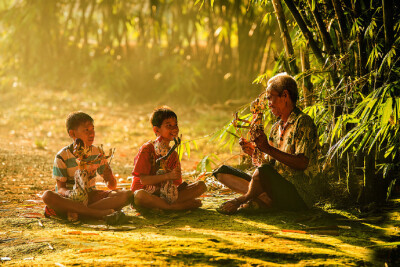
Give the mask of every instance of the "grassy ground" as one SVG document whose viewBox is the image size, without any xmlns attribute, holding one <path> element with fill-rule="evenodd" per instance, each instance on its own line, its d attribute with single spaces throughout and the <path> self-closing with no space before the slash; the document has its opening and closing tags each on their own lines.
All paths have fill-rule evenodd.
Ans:
<svg viewBox="0 0 400 267">
<path fill-rule="evenodd" d="M 96 144 L 104 144 L 105 148 L 115 147 L 117 152 L 112 166 L 119 179 L 122 188 L 127 188 L 134 157 L 140 145 L 154 136 L 147 120 L 155 105 L 133 106 L 113 103 L 99 95 L 89 99 L 87 94 L 56 92 L 38 88 L 33 89 L 19 87 L 3 86 L 0 90 L 0 253 L 2 263 L 12 265 L 55 265 L 59 266 L 82 265 L 159 265 L 244 266 L 305 265 L 309 266 L 332 265 L 382 266 L 398 264 L 399 219 L 400 215 L 399 203 L 395 200 L 382 210 L 373 214 L 364 214 L 352 213 L 331 208 L 317 209 L 303 214 L 286 212 L 242 214 L 227 216 L 218 213 L 214 210 L 223 201 L 234 195 L 211 179 L 206 180 L 210 190 L 203 196 L 203 208 L 193 211 L 175 213 L 137 210 L 128 207 L 124 208 L 130 219 L 125 225 L 114 227 L 105 226 L 103 221 L 88 221 L 75 225 L 62 221 L 43 218 L 43 205 L 39 196 L 45 190 L 54 188 L 51 172 L 54 156 L 58 150 L 69 143 L 64 124 L 65 116 L 73 110 L 83 110 L 94 116 L 96 128 Z M 177 111 L 183 139 L 189 140 L 207 135 L 220 127 L 231 118 L 235 107 L 185 107 L 171 106 Z M 192 172 L 202 156 L 212 152 L 218 154 L 221 163 L 239 152 L 228 153 L 206 139 L 201 139 L 197 142 L 200 150 L 192 151 L 190 158 L 183 156 L 182 167 L 187 174 Z M 186 175 L 187 180 L 195 180 L 197 177 Z M 229 163 L 238 163 L 236 158 Z"/>
</svg>

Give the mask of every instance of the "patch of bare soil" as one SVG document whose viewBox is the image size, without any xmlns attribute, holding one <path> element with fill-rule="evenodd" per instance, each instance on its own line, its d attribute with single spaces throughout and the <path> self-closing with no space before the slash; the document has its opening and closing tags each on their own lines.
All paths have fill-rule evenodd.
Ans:
<svg viewBox="0 0 400 267">
<path fill-rule="evenodd" d="M 82 109 L 94 116 L 97 133 L 97 144 L 104 144 L 106 148 L 116 147 L 117 151 L 112 167 L 119 180 L 121 188 L 128 188 L 130 184 L 128 178 L 133 166 L 133 159 L 140 145 L 154 136 L 147 120 L 154 106 L 133 107 L 107 102 L 99 96 L 89 99 L 63 92 L 24 88 L 2 88 L 0 103 L 0 256 L 2 264 L 15 265 L 55 265 L 60 266 L 83 265 L 117 266 L 128 265 L 272 266 L 291 265 L 310 266 L 333 265 L 378 266 L 399 264 L 399 248 L 400 242 L 399 225 L 399 202 L 393 201 L 380 210 L 362 217 L 349 212 L 326 207 L 299 214 L 292 212 L 264 212 L 256 211 L 229 216 L 219 214 L 215 210 L 222 202 L 236 196 L 207 176 L 197 177 L 192 174 L 200 158 L 212 152 L 219 155 L 221 162 L 233 155 L 202 139 L 198 144 L 199 149 L 192 152 L 191 158 L 184 156 L 182 162 L 187 180 L 206 179 L 210 190 L 202 196 L 203 207 L 194 211 L 178 212 L 166 212 L 139 210 L 129 207 L 124 208 L 128 218 L 125 224 L 117 226 L 108 226 L 102 221 L 83 221 L 76 225 L 65 221 L 43 218 L 43 202 L 39 198 L 45 190 L 53 189 L 55 183 L 50 176 L 55 153 L 69 142 L 64 126 L 64 119 L 69 112 Z M 232 111 L 199 108 L 172 107 L 177 110 L 182 134 L 188 140 L 203 136 L 221 126 L 230 119 Z"/>
</svg>

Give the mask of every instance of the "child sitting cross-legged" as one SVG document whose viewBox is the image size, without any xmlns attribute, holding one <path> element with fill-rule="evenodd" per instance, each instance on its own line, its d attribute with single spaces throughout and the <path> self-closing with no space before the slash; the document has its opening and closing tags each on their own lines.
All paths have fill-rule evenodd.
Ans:
<svg viewBox="0 0 400 267">
<path fill-rule="evenodd" d="M 45 191 L 42 198 L 46 205 L 45 210 L 46 217 L 54 216 L 67 217 L 71 220 L 77 220 L 79 216 L 106 219 L 107 223 L 112 224 L 118 223 L 119 219 L 124 217 L 123 213 L 118 211 L 124 206 L 129 204 L 132 200 L 132 192 L 128 190 L 116 190 L 117 182 L 107 161 L 107 158 L 101 148 L 93 146 L 95 136 L 94 121 L 91 116 L 83 112 L 73 112 L 68 117 L 66 121 L 67 131 L 70 137 L 74 142 L 60 150 L 56 155 L 53 168 L 53 177 L 56 181 L 56 191 Z M 110 190 L 99 190 L 95 188 L 96 173 L 102 177 Z"/>
<path fill-rule="evenodd" d="M 177 120 L 177 116 L 168 106 L 163 106 L 154 110 L 150 120 L 157 138 L 153 141 L 146 142 L 140 149 L 135 158 L 131 189 L 134 193 L 134 204 L 140 207 L 168 210 L 184 210 L 197 208 L 201 206 L 201 201 L 197 198 L 203 194 L 206 190 L 206 186 L 204 182 L 200 181 L 190 184 L 182 183 L 181 170 L 178 153 L 173 149 L 177 144 L 179 129 Z M 175 145 L 171 151 L 170 142 L 174 141 Z"/>
</svg>

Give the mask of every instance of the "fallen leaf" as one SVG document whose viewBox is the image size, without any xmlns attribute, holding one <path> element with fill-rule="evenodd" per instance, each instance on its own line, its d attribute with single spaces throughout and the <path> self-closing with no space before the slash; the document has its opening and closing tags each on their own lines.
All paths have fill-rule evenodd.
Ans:
<svg viewBox="0 0 400 267">
<path fill-rule="evenodd" d="M 79 235 L 83 233 L 80 231 L 68 231 L 67 234 L 74 235 Z"/>
<path fill-rule="evenodd" d="M 168 220 L 170 221 L 162 222 L 164 223 L 155 224 L 155 226 L 162 226 L 167 224 L 171 222 L 173 220 Z"/>
<path fill-rule="evenodd" d="M 339 235 L 339 231 L 337 230 L 316 230 L 318 231 L 309 232 L 310 234 L 325 235 L 330 235 L 337 236 Z"/>
<path fill-rule="evenodd" d="M 85 253 L 89 252 L 98 251 L 105 250 L 105 248 L 86 248 L 88 249 L 83 249 L 78 252 L 81 253 Z"/>
<path fill-rule="evenodd" d="M 48 242 L 52 240 L 49 238 L 36 238 L 38 239 L 34 239 L 29 242 L 35 243 Z"/>
<path fill-rule="evenodd" d="M 27 218 L 44 218 L 44 215 L 41 213 L 25 213 L 19 216 L 21 216 Z"/>
<path fill-rule="evenodd" d="M 18 238 L 9 238 L 7 239 L 0 239 L 0 244 L 3 243 L 12 241 Z"/>
<path fill-rule="evenodd" d="M 87 232 L 85 234 L 85 232 L 81 234 L 86 235 L 99 235 L 99 233 Z"/>
<path fill-rule="evenodd" d="M 281 231 L 283 232 L 296 233 L 306 234 L 308 232 L 304 231 L 298 230 L 282 229 Z"/>
<path fill-rule="evenodd" d="M 28 200 L 24 200 L 27 202 L 39 203 L 43 203 L 43 201 L 41 200 L 37 200 L 32 199 Z"/>
</svg>

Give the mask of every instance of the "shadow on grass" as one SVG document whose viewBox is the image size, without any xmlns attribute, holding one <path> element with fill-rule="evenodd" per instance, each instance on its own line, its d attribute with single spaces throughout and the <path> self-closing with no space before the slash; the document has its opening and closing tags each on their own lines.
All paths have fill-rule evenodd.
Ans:
<svg viewBox="0 0 400 267">
<path fill-rule="evenodd" d="M 158 228 L 163 230 L 162 234 L 176 237 L 205 238 L 214 242 L 221 243 L 230 248 L 219 249 L 218 251 L 229 255 L 234 254 L 238 257 L 251 257 L 268 262 L 293 264 L 305 259 L 333 259 L 339 257 L 333 252 L 347 254 L 347 256 L 341 255 L 350 261 L 359 263 L 364 261 L 350 255 L 338 247 L 327 242 L 316 241 L 318 238 L 309 238 L 316 232 L 310 231 L 306 227 L 344 226 L 344 229 L 340 228 L 336 231 L 337 235 L 331 237 L 343 243 L 364 248 L 371 247 L 371 258 L 367 259 L 370 263 L 383 262 L 393 262 L 397 259 L 392 259 L 388 253 L 381 252 L 377 253 L 374 247 L 376 240 L 384 241 L 388 239 L 383 230 L 375 225 L 364 221 L 350 220 L 342 215 L 329 213 L 319 209 L 303 212 L 269 212 L 244 214 L 240 213 L 230 216 L 219 214 L 213 209 L 201 209 L 190 212 L 167 213 L 161 214 L 143 212 L 146 223 L 159 224 Z M 271 252 L 261 249 L 247 249 L 243 248 L 237 249 L 232 248 L 233 243 L 229 239 L 219 235 L 215 235 L 209 231 L 222 232 L 227 231 L 250 235 L 257 234 L 282 240 L 293 241 L 311 249 L 316 247 L 330 250 L 333 254 L 317 253 L 279 253 Z M 308 236 L 296 235 L 284 235 L 282 230 L 306 231 Z M 185 230 L 185 228 L 197 229 L 195 231 Z M 164 225 L 161 221 L 168 222 Z"/>
</svg>

